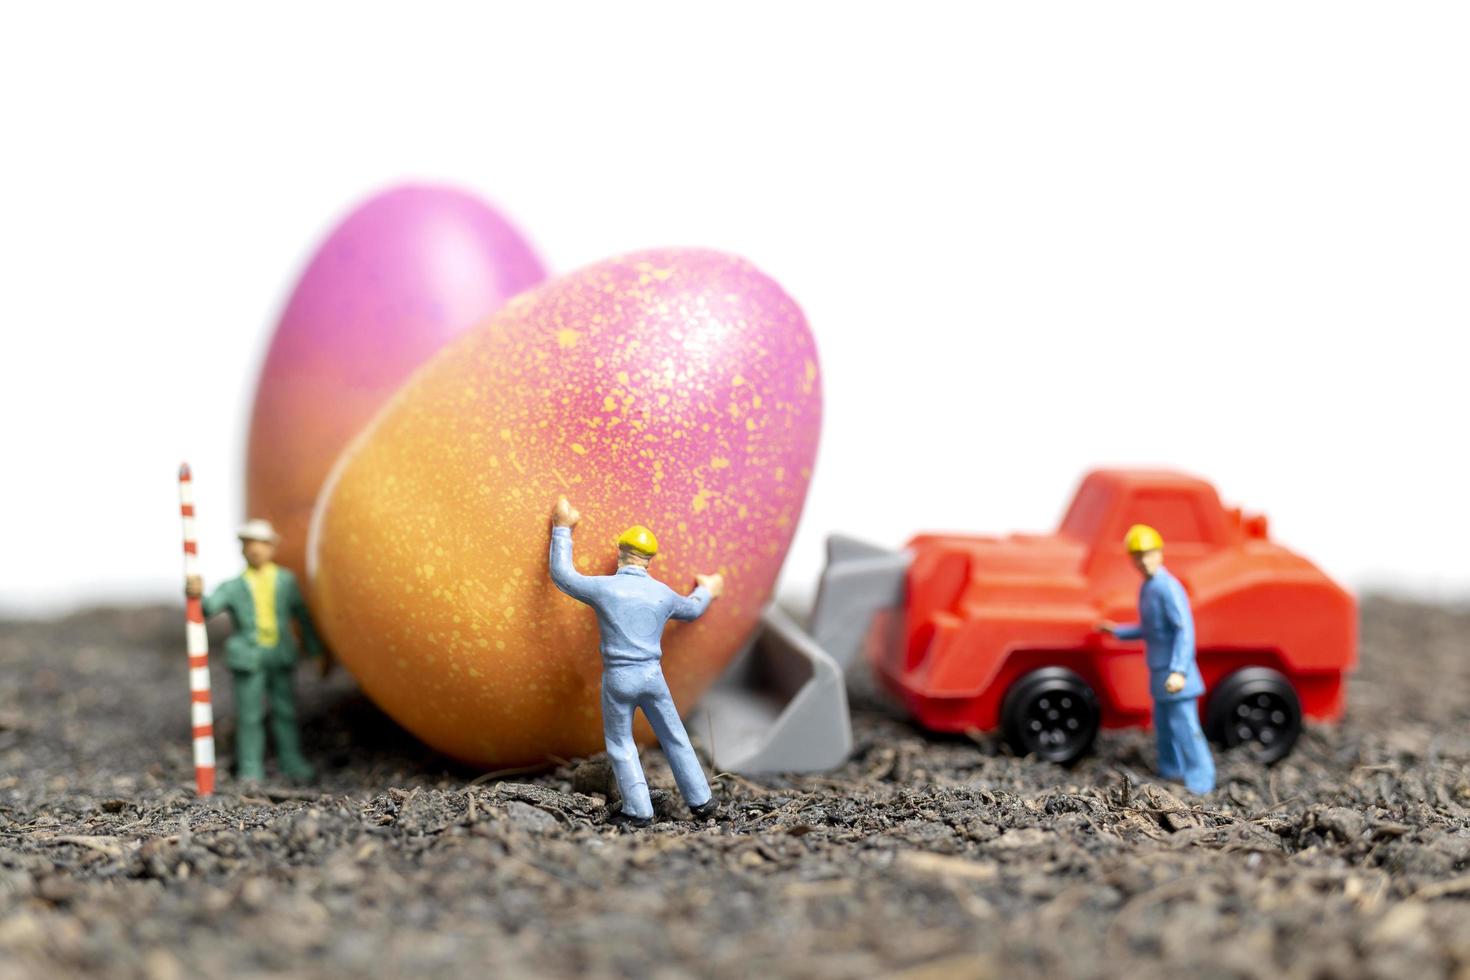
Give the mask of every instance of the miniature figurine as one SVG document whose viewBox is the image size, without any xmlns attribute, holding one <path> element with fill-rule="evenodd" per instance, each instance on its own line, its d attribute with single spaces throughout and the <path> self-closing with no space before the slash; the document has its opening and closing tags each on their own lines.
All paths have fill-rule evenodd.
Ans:
<svg viewBox="0 0 1470 980">
<path fill-rule="evenodd" d="M 252 519 L 240 527 L 237 534 L 247 566 L 241 575 L 223 583 L 202 600 L 204 616 L 228 611 L 235 630 L 226 642 L 227 663 L 233 674 L 237 723 L 236 746 L 237 779 L 254 782 L 264 780 L 265 726 L 265 700 L 270 700 L 271 725 L 281 772 L 294 783 L 311 781 L 315 772 L 301 752 L 293 689 L 294 671 L 299 655 L 298 641 L 289 625 L 292 619 L 298 624 L 307 656 L 321 656 L 322 647 L 313 627 L 307 607 L 293 574 L 272 562 L 280 538 L 267 520 Z M 189 575 L 185 594 L 194 599 L 204 594 L 201 576 Z"/>
<path fill-rule="evenodd" d="M 659 550 L 655 535 L 641 524 L 627 529 L 618 539 L 618 571 L 610 576 L 584 576 L 574 569 L 572 557 L 572 530 L 581 517 L 562 496 L 553 510 L 549 564 L 551 579 L 563 593 L 593 607 L 597 614 L 604 668 L 601 698 L 606 749 L 622 798 L 622 808 L 611 815 L 611 822 L 642 827 L 652 822 L 652 803 L 632 732 L 634 710 L 640 707 L 656 733 L 686 804 L 697 820 L 717 816 L 718 807 L 675 706 L 662 671 L 660 637 L 667 619 L 696 620 L 723 591 L 722 575 L 696 575 L 697 586 L 686 598 L 649 575 L 648 566 Z"/>
<path fill-rule="evenodd" d="M 1145 639 L 1150 693 L 1153 700 L 1159 774 L 1166 779 L 1182 781 L 1190 792 L 1204 795 L 1215 787 L 1215 765 L 1201 725 L 1197 702 L 1206 689 L 1196 661 L 1194 625 L 1188 597 L 1180 582 L 1163 567 L 1163 537 L 1149 525 L 1135 524 L 1126 532 L 1124 546 L 1143 579 L 1138 601 L 1140 623 L 1120 626 L 1104 621 L 1097 628 L 1122 640 Z"/>
</svg>

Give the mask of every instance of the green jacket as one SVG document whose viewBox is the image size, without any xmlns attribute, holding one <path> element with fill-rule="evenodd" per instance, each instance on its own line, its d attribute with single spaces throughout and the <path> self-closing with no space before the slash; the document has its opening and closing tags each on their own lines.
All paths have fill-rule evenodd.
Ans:
<svg viewBox="0 0 1470 980">
<path fill-rule="evenodd" d="M 278 565 L 275 592 L 276 613 L 280 639 L 274 648 L 263 648 L 258 645 L 254 597 L 243 575 L 224 582 L 203 599 L 203 612 L 206 618 L 222 611 L 229 612 L 234 630 L 225 643 L 227 665 L 233 670 L 252 672 L 270 668 L 289 667 L 296 663 L 299 653 L 296 636 L 290 625 L 293 619 L 300 625 L 301 637 L 309 656 L 320 654 L 321 646 L 311 621 L 308 609 L 293 575 Z"/>
</svg>

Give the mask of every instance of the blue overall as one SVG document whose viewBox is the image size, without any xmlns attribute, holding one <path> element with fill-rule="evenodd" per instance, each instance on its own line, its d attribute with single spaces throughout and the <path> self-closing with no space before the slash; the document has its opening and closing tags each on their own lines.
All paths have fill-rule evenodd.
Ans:
<svg viewBox="0 0 1470 980">
<path fill-rule="evenodd" d="M 552 580 L 562 592 L 593 607 L 599 622 L 604 669 L 601 694 L 605 745 L 623 800 L 623 812 L 639 819 L 651 818 L 654 812 L 632 731 L 634 709 L 641 708 L 657 736 L 683 798 L 690 807 L 698 807 L 711 800 L 710 788 L 676 709 L 661 669 L 661 634 L 667 619 L 694 620 L 704 613 L 710 602 L 709 591 L 700 585 L 686 598 L 649 575 L 645 568 L 629 565 L 608 576 L 584 576 L 573 569 L 571 529 L 557 526 L 552 531 L 549 566 Z"/>
<path fill-rule="evenodd" d="M 1197 701 L 1204 693 L 1204 684 L 1196 662 L 1194 625 L 1187 594 L 1174 576 L 1161 567 L 1141 585 L 1138 603 L 1141 623 L 1116 628 L 1115 636 L 1122 640 L 1144 638 L 1154 714 L 1159 773 L 1166 779 L 1181 780 L 1192 793 L 1202 794 L 1212 791 L 1215 784 L 1215 765 L 1200 724 Z M 1164 686 L 1169 674 L 1182 673 L 1186 683 L 1178 693 L 1169 693 Z"/>
</svg>

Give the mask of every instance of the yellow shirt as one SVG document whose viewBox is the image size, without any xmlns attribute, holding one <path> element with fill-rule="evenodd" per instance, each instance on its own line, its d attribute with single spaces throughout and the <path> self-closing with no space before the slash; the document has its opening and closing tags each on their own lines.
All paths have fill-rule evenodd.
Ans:
<svg viewBox="0 0 1470 980">
<path fill-rule="evenodd" d="M 247 567 L 243 574 L 253 596 L 256 619 L 256 640 L 258 645 L 264 648 L 275 647 L 279 641 L 279 626 L 277 618 L 275 597 L 278 568 L 274 563 L 269 563 L 258 569 Z"/>
</svg>

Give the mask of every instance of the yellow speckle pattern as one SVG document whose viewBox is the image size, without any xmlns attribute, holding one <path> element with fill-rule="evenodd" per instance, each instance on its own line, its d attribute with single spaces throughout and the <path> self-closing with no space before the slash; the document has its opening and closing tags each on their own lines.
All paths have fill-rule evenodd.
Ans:
<svg viewBox="0 0 1470 980">
<path fill-rule="evenodd" d="M 587 575 L 613 572 L 617 533 L 644 524 L 661 538 L 652 574 L 686 593 L 696 573 L 723 572 L 727 593 L 696 623 L 670 623 L 664 634 L 664 668 L 677 704 L 687 710 L 749 636 L 774 582 L 802 509 L 820 430 L 821 396 L 815 347 L 799 307 L 772 281 L 744 260 L 709 251 L 659 250 L 602 262 L 523 294 L 492 318 L 455 341 L 415 375 L 344 459 L 318 505 L 313 602 L 330 643 L 366 690 L 394 719 L 442 752 L 491 768 L 600 750 L 598 631 L 593 611 L 556 591 L 546 571 L 550 513 L 557 496 L 565 494 L 584 516 L 575 533 L 577 568 Z"/>
</svg>

